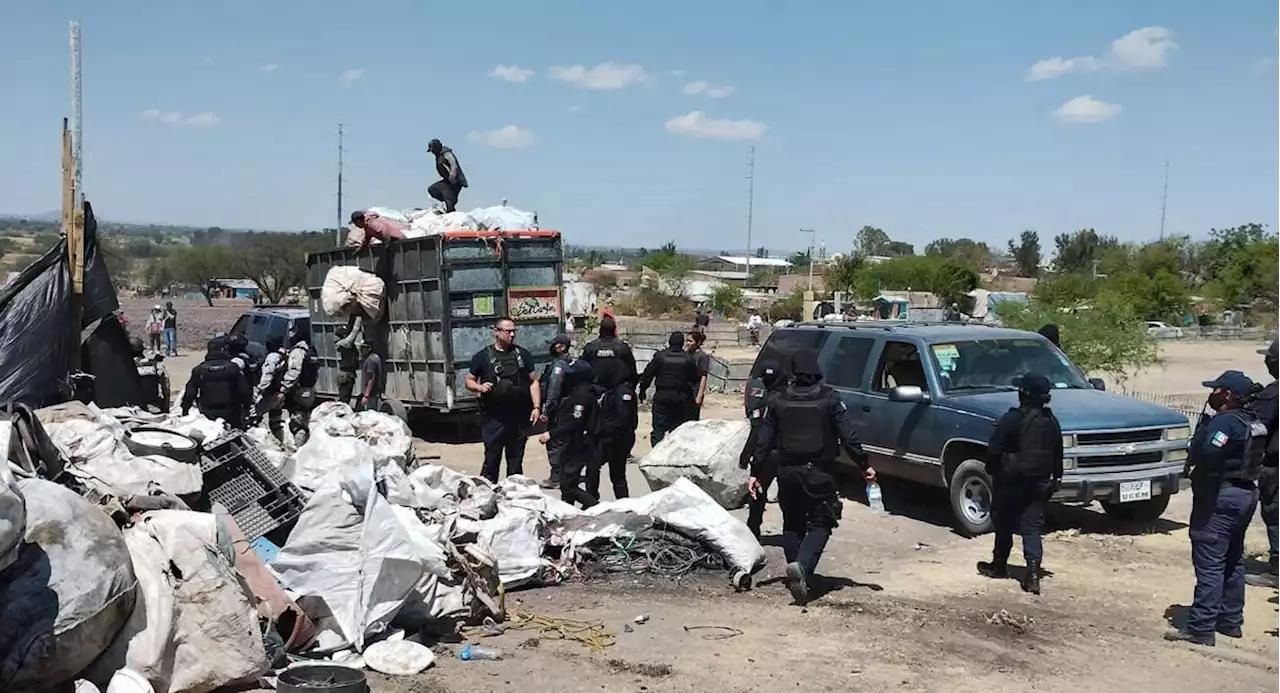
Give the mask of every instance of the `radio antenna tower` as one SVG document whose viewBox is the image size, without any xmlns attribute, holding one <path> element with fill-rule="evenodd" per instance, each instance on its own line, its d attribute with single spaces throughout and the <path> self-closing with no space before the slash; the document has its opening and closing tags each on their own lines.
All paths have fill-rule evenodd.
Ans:
<svg viewBox="0 0 1280 693">
<path fill-rule="evenodd" d="M 341 245 L 342 237 L 342 230 L 345 225 L 343 220 L 344 218 L 343 181 L 343 155 L 344 151 L 343 142 L 343 124 L 338 124 L 337 139 L 337 215 L 335 227 L 336 241 L 336 245 Z"/>
<path fill-rule="evenodd" d="M 71 20 L 69 27 L 70 59 L 70 81 L 72 156 L 73 176 L 75 197 L 74 206 L 79 209 L 83 202 L 82 171 L 82 98 L 81 75 L 81 37 L 80 22 Z"/>
<path fill-rule="evenodd" d="M 1168 160 L 1162 164 L 1163 172 L 1162 197 L 1161 202 L 1161 210 L 1159 232 L 1159 239 L 1163 240 L 1165 233 L 1165 229 L 1168 189 L 1169 173 L 1170 166 Z"/>
<path fill-rule="evenodd" d="M 751 261 L 754 251 L 752 243 L 753 219 L 754 185 L 754 146 L 748 147 L 747 168 L 747 178 L 748 186 L 746 242 L 747 246 L 745 254 L 746 264 L 746 270 L 749 280 L 751 268 Z"/>
</svg>

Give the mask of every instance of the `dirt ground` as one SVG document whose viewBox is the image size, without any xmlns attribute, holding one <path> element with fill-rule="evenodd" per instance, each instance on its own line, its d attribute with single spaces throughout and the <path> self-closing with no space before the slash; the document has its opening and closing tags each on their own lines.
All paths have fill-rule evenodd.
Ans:
<svg viewBox="0 0 1280 693">
<path fill-rule="evenodd" d="M 531 631 L 514 631 L 483 642 L 506 651 L 503 661 L 462 662 L 442 648 L 434 668 L 416 678 L 371 678 L 375 692 L 553 691 L 563 693 L 594 691 L 900 691 L 967 692 L 976 690 L 1037 691 L 1277 691 L 1277 592 L 1248 586 L 1244 638 L 1219 637 L 1216 649 L 1163 642 L 1161 632 L 1184 616 L 1194 586 L 1186 528 L 1191 494 L 1177 494 L 1161 522 L 1138 533 L 1124 533 L 1094 508 L 1054 507 L 1046 547 L 1044 594 L 1036 598 L 1022 593 L 1015 582 L 979 578 L 973 564 L 989 556 L 991 538 L 965 539 L 950 531 L 944 495 L 928 489 L 885 481 L 887 516 L 873 515 L 865 506 L 858 483 L 852 484 L 842 519 L 819 568 L 833 588 L 803 610 L 793 605 L 778 579 L 784 562 L 775 542 L 781 520 L 775 504 L 768 507 L 764 528 L 769 559 L 751 592 L 734 593 L 724 573 L 701 574 L 678 583 L 659 578 L 623 579 L 607 583 L 574 583 L 509 593 L 508 610 L 569 619 L 598 621 L 618 636 L 616 644 L 596 654 L 582 644 Z M 1199 383 L 1231 367 L 1264 377 L 1254 343 L 1173 343 L 1165 348 L 1166 366 L 1137 375 L 1127 384 L 1132 390 L 1199 395 Z M 443 464 L 475 474 L 480 469 L 481 445 L 417 441 L 419 455 L 440 455 Z M 533 439 L 528 443 L 525 472 L 540 479 L 547 474 L 545 449 Z M 741 416 L 738 398 L 720 395 L 704 409 L 704 418 Z M 1254 519 L 1246 547 L 1253 557 L 1266 554 L 1266 537 L 1260 521 Z M 193 362 L 182 356 L 170 362 L 177 392 Z M 647 415 L 641 422 L 636 458 L 649 450 Z M 647 488 L 636 467 L 629 468 L 633 493 Z"/>
</svg>

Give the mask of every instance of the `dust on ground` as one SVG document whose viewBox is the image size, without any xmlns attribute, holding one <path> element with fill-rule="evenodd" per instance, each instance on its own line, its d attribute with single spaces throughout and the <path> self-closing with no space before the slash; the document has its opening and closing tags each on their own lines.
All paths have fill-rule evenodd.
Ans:
<svg viewBox="0 0 1280 693">
<path fill-rule="evenodd" d="M 599 620 L 617 634 L 617 644 L 595 654 L 579 643 L 516 630 L 482 641 L 507 653 L 502 661 L 462 662 L 442 648 L 434 668 L 416 678 L 371 677 L 374 692 L 461 693 L 479 690 L 572 693 L 591 691 L 736 692 L 773 691 L 1039 691 L 1275 691 L 1277 678 L 1277 592 L 1249 586 L 1243 639 L 1219 637 L 1216 649 L 1165 642 L 1160 633 L 1185 617 L 1194 584 L 1185 521 L 1190 511 L 1190 493 L 1177 494 L 1161 521 L 1137 533 L 1124 533 L 1096 509 L 1053 506 L 1046 543 L 1044 595 L 1025 595 L 1014 580 L 992 581 L 977 576 L 974 565 L 990 556 L 991 538 L 963 539 L 950 530 L 944 495 L 932 489 L 886 482 L 887 515 L 873 515 L 861 501 L 845 500 L 844 515 L 819 568 L 831 590 L 804 609 L 794 606 L 781 582 L 780 516 L 775 505 L 768 506 L 764 528 L 768 560 L 751 592 L 734 592 L 725 573 L 706 573 L 675 582 L 663 578 L 625 579 L 515 591 L 507 595 L 508 610 L 579 620 Z M 1231 367 L 1262 377 L 1256 343 L 1186 342 L 1165 345 L 1166 366 L 1136 375 L 1128 384 L 1131 389 L 1170 394 L 1203 393 L 1198 384 Z M 479 443 L 443 444 L 435 431 L 419 429 L 416 450 L 462 472 L 478 473 L 483 453 Z M 704 418 L 742 416 L 738 397 L 718 395 L 704 406 Z M 539 479 L 548 473 L 545 447 L 529 440 L 524 472 Z M 1265 530 L 1255 519 L 1247 536 L 1247 553 L 1254 558 L 1266 552 Z M 643 415 L 634 455 L 639 459 L 648 451 L 649 420 Z M 695 626 L 726 626 L 742 633 L 722 639 L 706 639 L 733 631 L 685 628 Z M 634 465 L 628 475 L 634 493 L 647 488 Z M 171 361 L 176 393 L 187 378 Z"/>
</svg>

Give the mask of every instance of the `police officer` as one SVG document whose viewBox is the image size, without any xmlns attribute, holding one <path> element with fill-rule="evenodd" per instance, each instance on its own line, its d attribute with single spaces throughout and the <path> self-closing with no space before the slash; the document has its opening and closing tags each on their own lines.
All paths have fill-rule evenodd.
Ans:
<svg viewBox="0 0 1280 693">
<path fill-rule="evenodd" d="M 266 414 L 271 433 L 280 441 L 284 440 L 283 412 L 284 398 L 280 387 L 286 368 L 286 353 L 282 337 L 275 336 L 268 339 L 266 343 L 267 352 L 261 365 L 259 379 L 254 387 L 253 401 L 258 419 Z"/>
<path fill-rule="evenodd" d="M 626 465 L 635 442 L 635 433 L 638 426 L 638 403 L 635 392 L 638 376 L 634 355 L 629 345 L 617 337 L 617 327 L 614 318 L 606 316 L 600 322 L 598 338 L 589 342 L 584 348 L 582 359 L 591 364 L 598 385 L 603 391 L 601 398 L 598 453 L 595 468 L 588 468 L 588 491 L 598 498 L 601 467 L 607 468 L 615 498 L 625 498 L 630 495 L 626 475 Z"/>
<path fill-rule="evenodd" d="M 479 394 L 481 409 L 481 432 L 484 443 L 484 460 L 480 475 L 496 484 L 499 480 L 503 454 L 506 458 L 508 475 L 523 473 L 523 460 L 529 427 L 541 419 L 541 390 L 531 354 L 516 343 L 517 326 L 510 316 L 501 316 L 494 324 L 494 343 L 473 355 L 465 383 L 467 390 Z"/>
<path fill-rule="evenodd" d="M 337 379 L 338 401 L 344 404 L 351 405 L 360 363 L 360 357 L 358 349 L 354 343 L 348 338 L 351 334 L 351 328 L 346 325 L 339 325 L 334 332 L 337 338 L 335 346 L 338 358 L 338 368 L 339 374 Z"/>
<path fill-rule="evenodd" d="M 1164 639 L 1212 646 L 1217 632 L 1232 638 L 1241 636 L 1245 604 L 1244 537 L 1258 500 L 1256 484 L 1263 462 L 1268 434 L 1266 427 L 1246 405 L 1254 383 L 1240 371 L 1228 371 L 1203 385 L 1212 389 L 1207 405 L 1216 413 L 1199 426 L 1191 439 L 1188 463 L 1193 497 L 1189 531 L 1196 582 L 1193 602 L 1184 629 L 1165 632 Z"/>
<path fill-rule="evenodd" d="M 221 339 L 209 341 L 205 361 L 193 368 L 181 402 L 182 413 L 186 415 L 193 406 L 198 406 L 199 410 L 207 419 L 221 419 L 232 429 L 242 429 L 244 425 L 243 416 L 246 401 L 250 398 L 249 384 L 240 368 L 231 362 Z"/>
<path fill-rule="evenodd" d="M 1246 582 L 1251 585 L 1276 588 L 1278 561 L 1277 545 L 1280 533 L 1277 523 L 1280 507 L 1277 495 L 1278 489 L 1277 418 L 1279 409 L 1277 377 L 1277 342 L 1273 341 L 1268 349 L 1259 351 L 1264 357 L 1264 363 L 1273 380 L 1252 398 L 1250 407 L 1268 430 L 1268 441 L 1258 484 L 1262 519 L 1266 527 L 1270 552 L 1267 572 L 1255 575 L 1246 575 Z"/>
<path fill-rule="evenodd" d="M 598 498 L 584 487 L 584 472 L 596 464 L 597 445 L 594 438 L 599 392 L 593 383 L 594 377 L 591 365 L 583 360 L 578 360 L 564 370 L 563 385 L 566 392 L 557 404 L 550 405 L 555 408 L 551 433 L 552 437 L 562 441 L 560 487 L 562 500 L 569 504 L 577 503 L 586 509 L 598 503 Z"/>
<path fill-rule="evenodd" d="M 1019 387 L 1019 407 L 1009 409 L 996 424 L 987 448 L 985 466 L 994 483 L 991 513 L 995 527 L 995 542 L 992 562 L 978 562 L 978 571 L 989 578 L 1002 579 L 1007 578 L 1007 563 L 1012 547 L 1015 530 L 1021 537 L 1026 568 L 1021 583 L 1022 590 L 1039 595 L 1043 550 L 1042 535 L 1048 502 L 1063 475 L 1063 451 L 1061 427 L 1052 410 L 1046 406 L 1050 402 L 1052 385 L 1045 375 L 1031 371 L 1022 377 Z"/>
<path fill-rule="evenodd" d="M 767 409 L 768 399 L 786 385 L 785 375 L 775 360 L 765 359 L 760 362 L 759 373 L 748 380 L 746 391 L 746 414 L 750 427 L 749 435 L 740 457 L 739 466 L 748 470 L 759 434 L 759 429 Z M 758 478 L 761 490 L 750 499 L 747 525 L 754 535 L 759 538 L 769 488 L 773 481 L 773 477 L 768 475 L 769 465 L 760 465 L 763 475 Z"/>
<path fill-rule="evenodd" d="M 166 370 L 162 364 L 163 357 L 157 354 L 150 357 L 145 356 L 145 346 L 140 338 L 132 337 L 130 343 L 133 352 L 135 365 L 140 380 L 145 401 L 139 403 L 142 408 L 154 408 L 161 412 L 168 412 L 171 405 L 171 394 L 170 381 Z"/>
<path fill-rule="evenodd" d="M 561 333 L 555 336 L 549 346 L 551 361 L 547 363 L 538 381 L 543 390 L 542 396 L 543 410 L 541 421 L 548 426 L 541 440 L 545 442 L 550 470 L 548 479 L 540 484 L 543 488 L 553 489 L 560 487 L 562 453 L 566 443 L 565 439 L 555 434 L 554 418 L 558 413 L 560 400 L 567 392 L 564 386 L 564 376 L 572 361 L 568 351 L 573 341 L 567 334 Z"/>
<path fill-rule="evenodd" d="M 683 333 L 676 331 L 669 334 L 668 349 L 656 353 L 645 369 L 639 380 L 638 397 L 642 402 L 651 383 L 656 387 L 653 399 L 651 445 L 656 446 L 669 432 L 674 430 L 689 419 L 692 413 L 694 393 L 699 381 L 699 373 L 693 356 L 685 351 L 685 338 Z"/>
<path fill-rule="evenodd" d="M 289 339 L 291 344 L 285 359 L 285 371 L 280 382 L 280 390 L 284 394 L 286 405 L 290 414 L 290 431 L 301 445 L 309 431 L 309 415 L 315 404 L 315 395 L 314 390 L 318 377 L 318 360 L 309 344 L 307 334 L 300 332 L 292 332 Z"/>
<path fill-rule="evenodd" d="M 832 469 L 841 444 L 868 482 L 875 480 L 875 472 L 860 444 L 844 402 L 837 393 L 823 384 L 816 351 L 810 349 L 794 353 L 791 366 L 794 381 L 785 390 L 772 398 L 759 429 L 748 488 L 753 499 L 764 494 L 760 479 L 768 477 L 775 463 L 779 503 L 783 518 L 783 546 L 787 560 L 786 575 L 789 588 L 797 604 L 808 602 L 810 581 L 827 542 L 842 513 Z M 776 447 L 776 458 L 769 457 Z"/>
</svg>

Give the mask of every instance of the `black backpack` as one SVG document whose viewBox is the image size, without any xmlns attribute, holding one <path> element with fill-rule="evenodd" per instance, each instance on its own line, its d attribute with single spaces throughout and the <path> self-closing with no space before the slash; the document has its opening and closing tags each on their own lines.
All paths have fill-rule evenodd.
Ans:
<svg viewBox="0 0 1280 693">
<path fill-rule="evenodd" d="M 299 388 L 314 388 L 318 380 L 318 375 L 320 366 L 320 362 L 315 347 L 308 344 L 306 356 L 303 362 L 297 385 Z"/>
<path fill-rule="evenodd" d="M 598 413 L 594 432 L 600 435 L 610 435 L 625 431 L 634 431 L 638 425 L 638 403 L 636 395 L 628 383 L 623 383 L 603 392 L 598 398 Z"/>
</svg>

